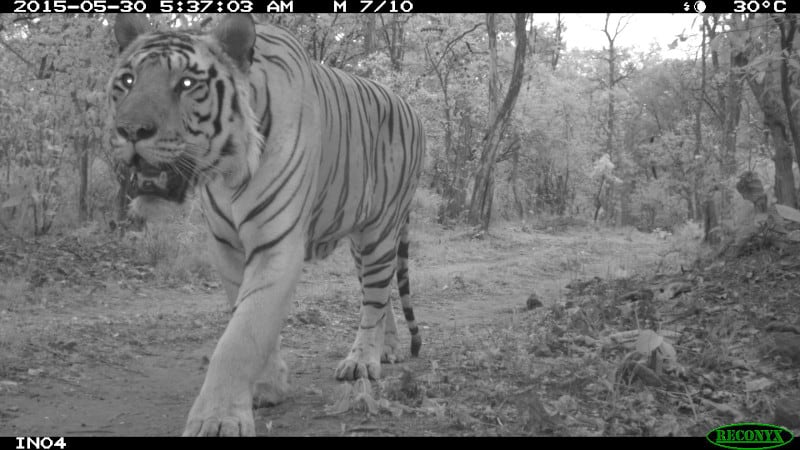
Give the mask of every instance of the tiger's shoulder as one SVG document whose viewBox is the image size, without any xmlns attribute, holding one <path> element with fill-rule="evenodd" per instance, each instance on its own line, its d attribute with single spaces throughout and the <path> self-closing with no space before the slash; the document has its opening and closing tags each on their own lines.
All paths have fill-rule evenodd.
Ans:
<svg viewBox="0 0 800 450">
<path fill-rule="evenodd" d="M 255 55 L 265 57 L 272 55 L 278 55 L 288 53 L 292 53 L 307 60 L 307 53 L 302 44 L 293 32 L 283 27 L 276 25 L 265 23 L 263 24 L 257 24 L 255 28 L 256 32 Z"/>
</svg>

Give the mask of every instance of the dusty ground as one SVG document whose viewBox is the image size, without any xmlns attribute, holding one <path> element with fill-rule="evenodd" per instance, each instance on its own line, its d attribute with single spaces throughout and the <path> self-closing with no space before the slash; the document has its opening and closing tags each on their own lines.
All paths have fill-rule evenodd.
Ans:
<svg viewBox="0 0 800 450">
<path fill-rule="evenodd" d="M 400 364 L 383 366 L 383 378 L 364 393 L 364 386 L 335 382 L 332 370 L 347 351 L 357 327 L 357 283 L 347 249 L 342 247 L 328 260 L 307 266 L 296 296 L 295 308 L 283 333 L 283 349 L 293 390 L 287 402 L 256 411 L 257 432 L 262 435 L 455 435 L 560 434 L 597 435 L 638 434 L 703 434 L 718 424 L 707 415 L 721 413 L 693 396 L 715 398 L 717 406 L 726 400 L 704 394 L 697 377 L 682 378 L 682 388 L 674 383 L 621 385 L 616 374 L 624 359 L 618 347 L 596 344 L 603 335 L 637 328 L 614 317 L 602 319 L 620 293 L 639 286 L 627 278 L 679 270 L 679 264 L 663 256 L 675 245 L 654 235 L 631 232 L 576 230 L 553 234 L 504 225 L 484 239 L 472 239 L 467 230 L 447 231 L 429 225 L 416 227 L 412 247 L 411 286 L 424 343 L 420 357 Z M 124 248 L 108 251 L 63 239 L 33 246 L 12 240 L 0 242 L 0 317 L 0 435 L 175 435 L 181 432 L 189 408 L 203 380 L 206 362 L 229 317 L 223 292 L 213 280 L 181 282 L 159 277 L 156 270 Z M 525 301 L 534 292 L 545 306 L 528 312 Z M 652 411 L 653 420 L 628 419 L 631 410 Z M 564 286 L 595 277 L 603 279 L 571 289 Z M 753 405 L 748 411 L 772 412 L 774 405 Z M 776 381 L 797 388 L 797 375 Z M 587 327 L 575 321 L 575 303 L 586 305 L 577 312 Z M 693 349 L 678 347 L 679 358 Z"/>
</svg>

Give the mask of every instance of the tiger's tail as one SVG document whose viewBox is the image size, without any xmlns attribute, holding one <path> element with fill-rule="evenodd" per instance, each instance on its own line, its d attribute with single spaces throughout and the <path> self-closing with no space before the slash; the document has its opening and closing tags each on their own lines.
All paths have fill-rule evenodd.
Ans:
<svg viewBox="0 0 800 450">
<path fill-rule="evenodd" d="M 422 338 L 415 320 L 412 301 L 411 302 L 408 269 L 408 260 L 409 238 L 408 230 L 410 222 L 410 216 L 407 215 L 405 223 L 401 226 L 399 236 L 399 241 L 397 253 L 397 270 L 396 274 L 399 293 L 403 311 L 411 336 L 411 352 L 412 356 L 418 356 L 422 343 Z"/>
</svg>

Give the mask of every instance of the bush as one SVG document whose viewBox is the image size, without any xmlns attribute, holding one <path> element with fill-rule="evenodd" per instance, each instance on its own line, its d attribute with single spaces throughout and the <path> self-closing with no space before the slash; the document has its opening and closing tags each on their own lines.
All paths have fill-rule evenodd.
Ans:
<svg viewBox="0 0 800 450">
<path fill-rule="evenodd" d="M 216 279 L 216 272 L 212 263 L 212 256 L 209 250 L 209 242 L 207 229 L 200 212 L 199 198 L 189 202 L 188 213 L 148 223 L 143 232 L 128 232 L 124 238 L 129 246 L 139 254 L 141 262 L 154 266 L 159 279 L 164 282 L 192 283 L 200 280 L 204 281 Z"/>
<path fill-rule="evenodd" d="M 656 228 L 671 229 L 687 220 L 687 208 L 684 201 L 680 196 L 673 193 L 668 181 L 664 179 L 658 179 L 643 184 L 639 184 L 631 197 L 633 213 L 637 219 L 637 227 L 646 231 L 651 231 Z"/>
<path fill-rule="evenodd" d="M 439 210 L 442 203 L 442 197 L 427 188 L 418 187 L 412 200 L 411 213 L 414 219 L 419 222 L 430 223 L 436 222 Z"/>
</svg>

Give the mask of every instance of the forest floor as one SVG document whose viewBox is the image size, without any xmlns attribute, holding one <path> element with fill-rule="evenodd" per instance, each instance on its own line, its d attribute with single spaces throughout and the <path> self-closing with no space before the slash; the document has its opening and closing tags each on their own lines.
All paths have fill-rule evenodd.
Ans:
<svg viewBox="0 0 800 450">
<path fill-rule="evenodd" d="M 258 435 L 547 435 L 596 436 L 635 435 L 702 435 L 723 424 L 742 421 L 778 423 L 800 431 L 800 330 L 800 255 L 757 247 L 745 255 L 698 266 L 682 260 L 683 249 L 700 247 L 699 239 L 614 230 L 533 230 L 505 223 L 486 236 L 473 236 L 467 229 L 447 230 L 431 225 L 416 225 L 412 231 L 410 284 L 424 343 L 420 357 L 384 367 L 382 379 L 371 383 L 337 383 L 333 375 L 337 362 L 346 355 L 358 325 L 358 288 L 346 244 L 327 260 L 306 266 L 283 337 L 283 352 L 290 369 L 291 394 L 282 404 L 254 411 Z M 201 385 L 209 357 L 230 316 L 223 292 L 209 268 L 200 265 L 192 277 L 164 275 L 163 255 L 143 255 L 144 241 L 123 241 L 99 232 L 34 240 L 0 237 L 0 435 L 180 435 L 189 409 Z M 401 340 L 409 340 L 400 318 Z"/>
</svg>

